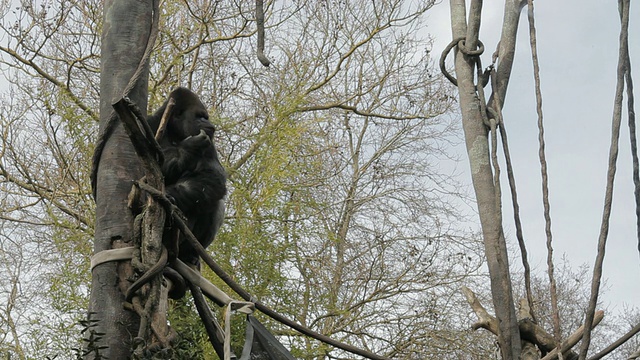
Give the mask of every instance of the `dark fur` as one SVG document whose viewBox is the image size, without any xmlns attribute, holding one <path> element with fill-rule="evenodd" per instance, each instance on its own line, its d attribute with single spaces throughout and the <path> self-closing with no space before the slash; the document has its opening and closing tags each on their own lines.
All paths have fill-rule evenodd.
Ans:
<svg viewBox="0 0 640 360">
<path fill-rule="evenodd" d="M 219 161 L 217 152 L 212 140 L 215 129 L 208 119 L 207 110 L 196 94 L 185 88 L 179 87 L 168 96 L 176 101 L 164 135 L 159 143 L 165 158 L 162 169 L 165 180 L 165 191 L 187 218 L 189 227 L 199 242 L 206 248 L 213 240 L 224 218 L 224 198 L 226 194 L 226 173 Z M 183 239 L 180 243 L 178 258 L 188 264 L 199 266 L 199 258 L 196 251 Z M 168 100 L 147 120 L 155 134 L 158 128 Z"/>
</svg>

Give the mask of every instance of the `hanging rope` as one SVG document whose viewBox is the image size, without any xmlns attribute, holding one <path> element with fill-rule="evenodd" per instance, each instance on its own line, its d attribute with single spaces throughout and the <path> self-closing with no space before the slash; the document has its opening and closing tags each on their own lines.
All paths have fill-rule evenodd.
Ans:
<svg viewBox="0 0 640 360">
<path fill-rule="evenodd" d="M 552 317 L 554 338 L 557 346 L 561 345 L 562 337 L 558 305 L 557 292 L 554 271 L 553 253 L 551 223 L 549 196 L 547 163 L 546 161 L 543 116 L 540 71 L 537 50 L 537 44 L 534 13 L 533 0 L 528 0 L 528 15 L 530 42 L 535 85 L 536 107 L 538 118 L 538 123 L 539 159 L 541 168 L 542 186 L 542 196 L 544 211 L 546 241 L 547 253 L 547 267 L 550 286 L 550 290 Z M 562 354 L 560 353 L 560 360 L 562 360 Z"/>
<path fill-rule="evenodd" d="M 449 53 L 453 48 L 457 46 L 460 41 L 464 40 L 464 37 L 461 37 L 454 39 L 447 45 L 443 51 L 439 60 L 439 65 L 440 69 L 443 74 L 453 85 L 458 86 L 457 79 L 449 73 L 446 67 L 445 61 Z"/>
<path fill-rule="evenodd" d="M 615 176 L 618 151 L 618 144 L 620 129 L 625 74 L 628 70 L 627 62 L 629 58 L 628 41 L 629 10 L 630 0 L 619 0 L 618 4 L 621 22 L 619 58 L 617 69 L 617 81 L 614 104 L 614 110 L 612 124 L 612 129 L 611 142 L 609 154 L 609 164 L 605 197 L 600 233 L 598 242 L 596 259 L 594 267 L 591 288 L 591 294 L 589 303 L 584 322 L 585 330 L 580 349 L 579 360 L 585 360 L 590 345 L 591 337 L 591 330 L 598 298 L 602 274 L 602 269 L 605 253 L 612 204 L 613 192 L 613 188 Z"/>
<path fill-rule="evenodd" d="M 211 311 L 205 299 L 201 289 L 196 285 L 189 281 L 187 283 L 193 297 L 194 303 L 196 305 L 196 309 L 203 323 L 211 344 L 219 358 L 223 359 L 225 355 L 225 351 L 224 347 L 225 337 L 224 331 L 218 322 L 215 316 Z"/>
<path fill-rule="evenodd" d="M 490 129 L 491 145 L 491 159 L 494 172 L 493 181 L 494 182 L 495 194 L 496 217 L 498 223 L 502 223 L 502 197 L 500 181 L 500 168 L 497 153 L 497 126 L 501 121 L 501 116 L 500 112 L 494 111 L 488 111 L 487 104 L 484 92 L 483 75 L 481 60 L 478 56 L 476 60 L 476 67 L 478 82 L 476 86 L 478 96 L 481 110 L 481 117 L 486 126 Z M 461 40 L 458 45 L 459 47 L 465 42 Z M 472 55 L 480 56 L 481 52 L 477 53 Z M 460 49 L 464 54 L 465 51 L 460 48 Z M 499 235 L 504 237 L 504 234 Z"/>
<path fill-rule="evenodd" d="M 136 70 L 129 81 L 123 92 L 122 98 L 128 98 L 131 91 L 142 75 L 148 62 L 159 31 L 158 25 L 159 23 L 159 0 L 154 0 L 152 5 L 153 17 L 148 39 L 145 50 Z M 118 115 L 112 110 L 105 125 L 99 134 L 92 159 L 92 167 L 90 176 L 93 198 L 96 199 L 97 185 L 97 174 L 102 153 L 107 142 L 118 124 Z"/>
<path fill-rule="evenodd" d="M 494 90 L 493 93 L 495 101 L 492 103 L 494 107 L 489 107 L 488 112 L 498 120 L 497 124 L 500 130 L 501 142 L 505 159 L 508 181 L 510 188 L 516 234 L 521 255 L 521 259 L 523 266 L 526 298 L 530 308 L 529 313 L 533 321 L 537 322 L 535 314 L 534 302 L 531 287 L 531 271 L 528 259 L 528 254 L 525 243 L 523 234 L 517 190 L 513 168 L 510 153 L 507 133 L 499 104 L 501 104 L 499 94 Z M 493 89 L 497 89 L 497 76 L 494 63 L 489 67 L 489 73 L 491 84 Z"/>
<path fill-rule="evenodd" d="M 264 53 L 264 48 L 265 42 L 264 38 L 265 34 L 264 20 L 265 22 L 264 13 L 264 7 L 263 0 L 256 0 L 256 15 L 257 37 L 257 57 L 263 66 L 267 67 L 270 65 L 270 61 Z"/>
<path fill-rule="evenodd" d="M 636 205 L 636 216 L 637 220 L 636 224 L 637 230 L 638 251 L 640 252 L 640 173 L 638 156 L 635 119 L 634 101 L 633 82 L 631 74 L 631 63 L 628 51 L 626 52 L 626 61 L 627 71 L 625 77 L 627 88 L 627 96 L 628 104 L 627 102 L 628 122 L 630 137 L 630 142 L 632 158 L 633 170 L 634 194 Z"/>
</svg>

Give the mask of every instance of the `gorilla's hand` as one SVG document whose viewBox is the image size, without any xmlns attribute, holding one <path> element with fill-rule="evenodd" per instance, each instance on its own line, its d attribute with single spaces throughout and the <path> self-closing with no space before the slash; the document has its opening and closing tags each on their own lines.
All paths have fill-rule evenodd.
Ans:
<svg viewBox="0 0 640 360">
<path fill-rule="evenodd" d="M 165 193 L 166 198 L 171 202 L 171 204 L 178 206 L 177 205 L 176 200 L 174 196 L 168 193 Z"/>
<path fill-rule="evenodd" d="M 199 149 L 203 149 L 207 147 L 212 145 L 211 139 L 204 130 L 201 129 L 199 134 L 194 136 L 190 136 L 183 140 L 183 145 L 193 148 Z"/>
</svg>

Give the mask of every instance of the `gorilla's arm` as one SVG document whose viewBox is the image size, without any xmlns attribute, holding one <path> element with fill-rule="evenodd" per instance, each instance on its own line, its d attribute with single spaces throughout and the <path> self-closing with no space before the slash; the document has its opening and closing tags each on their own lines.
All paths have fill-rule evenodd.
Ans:
<svg viewBox="0 0 640 360">
<path fill-rule="evenodd" d="M 189 217 L 213 206 L 226 195 L 226 177 L 224 171 L 221 166 L 216 160 L 210 159 L 210 167 L 207 169 L 198 169 L 184 173 L 175 183 L 167 186 L 166 193 L 174 199 L 176 205 Z"/>
<path fill-rule="evenodd" d="M 187 172 L 191 172 L 195 171 L 201 158 L 211 154 L 210 148 L 214 148 L 213 154 L 215 155 L 215 149 L 208 135 L 202 130 L 199 135 L 189 137 L 176 144 L 169 144 L 165 143 L 162 147 L 165 161 L 162 166 L 162 172 L 165 177 L 165 183 L 170 184 L 177 182 L 180 177 Z"/>
</svg>

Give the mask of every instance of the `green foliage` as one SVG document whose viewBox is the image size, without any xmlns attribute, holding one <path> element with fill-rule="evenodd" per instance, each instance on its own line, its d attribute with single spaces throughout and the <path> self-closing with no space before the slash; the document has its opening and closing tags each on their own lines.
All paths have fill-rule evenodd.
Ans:
<svg viewBox="0 0 640 360">
<path fill-rule="evenodd" d="M 299 99 L 285 99 L 280 102 L 286 105 L 274 109 L 276 118 L 269 121 L 270 126 L 254 136 L 261 145 L 248 162 L 244 164 L 242 169 L 233 173 L 231 185 L 232 189 L 228 204 L 227 224 L 212 247 L 212 251 L 230 273 L 240 276 L 239 280 L 255 295 L 261 298 L 270 296 L 272 291 L 285 300 L 287 291 L 284 267 L 290 259 L 295 244 L 290 240 L 291 230 L 288 221 L 296 210 L 300 211 L 300 203 L 296 201 L 298 195 L 307 192 L 306 185 L 299 182 L 305 173 L 314 173 L 317 159 L 305 156 L 313 145 L 306 138 L 309 133 L 310 124 L 291 113 L 297 106 Z"/>
<path fill-rule="evenodd" d="M 208 337 L 194 306 L 191 301 L 186 298 L 171 302 L 170 310 L 168 319 L 173 329 L 178 333 L 179 337 L 178 343 L 174 347 L 174 351 L 173 358 L 177 360 L 196 360 L 217 359 L 217 356 L 210 344 Z"/>
</svg>

